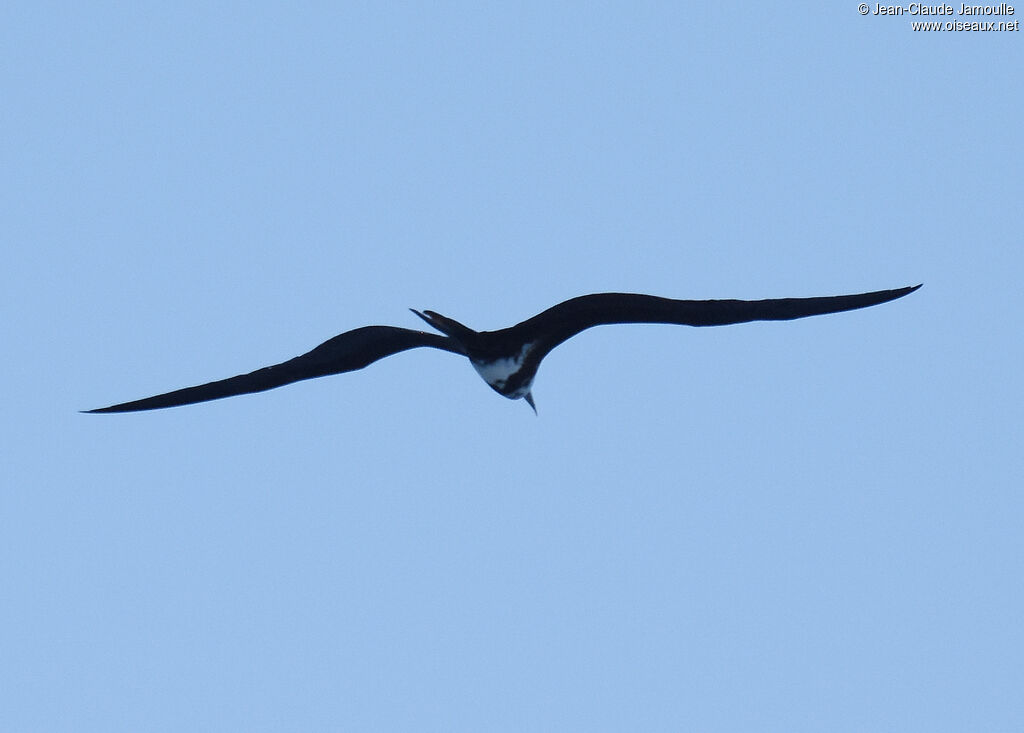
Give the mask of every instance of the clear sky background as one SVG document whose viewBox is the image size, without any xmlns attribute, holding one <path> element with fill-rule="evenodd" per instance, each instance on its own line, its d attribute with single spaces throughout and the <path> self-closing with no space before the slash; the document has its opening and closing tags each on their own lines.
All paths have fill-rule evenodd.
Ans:
<svg viewBox="0 0 1024 733">
<path fill-rule="evenodd" d="M 0 510 L 0 729 L 7 731 L 395 730 L 1006 731 L 1024 728 L 1024 460 L 1022 456 L 1022 34 L 912 32 L 909 18 L 864 17 L 846 1 L 777 4 L 323 3 L 8 3 L 0 13 L 0 195 L 3 411 Z M 873 309 L 800 321 L 709 329 L 631 325 L 590 330 L 549 355 L 534 386 L 539 413 L 495 395 L 460 357 L 425 349 L 394 356 L 363 371 L 228 400 L 143 414 L 85 416 L 77 412 L 244 372 L 297 355 L 336 334 L 368 323 L 421 327 L 407 307 L 436 309 L 481 330 L 508 326 L 570 296 L 612 290 L 688 298 L 813 297 L 921 283 L 919 293 Z"/>
</svg>

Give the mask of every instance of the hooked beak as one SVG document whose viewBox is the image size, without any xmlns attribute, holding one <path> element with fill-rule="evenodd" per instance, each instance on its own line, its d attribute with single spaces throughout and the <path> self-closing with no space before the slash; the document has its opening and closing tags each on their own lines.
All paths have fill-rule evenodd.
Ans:
<svg viewBox="0 0 1024 733">
<path fill-rule="evenodd" d="M 531 392 L 528 392 L 524 397 L 525 400 L 533 410 L 536 416 L 537 414 L 537 409 L 534 402 Z"/>
</svg>

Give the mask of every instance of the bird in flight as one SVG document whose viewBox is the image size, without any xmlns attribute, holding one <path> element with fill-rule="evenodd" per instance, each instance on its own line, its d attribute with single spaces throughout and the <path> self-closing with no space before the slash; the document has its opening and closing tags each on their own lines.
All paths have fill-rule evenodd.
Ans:
<svg viewBox="0 0 1024 733">
<path fill-rule="evenodd" d="M 524 399 L 536 413 L 531 387 L 542 359 L 558 345 L 586 329 L 600 325 L 640 323 L 717 326 L 756 321 L 788 320 L 869 307 L 899 298 L 917 290 L 921 285 L 841 296 L 755 300 L 681 300 L 638 294 L 606 293 L 581 296 L 562 302 L 516 325 L 496 331 L 476 331 L 452 319 L 429 310 L 413 312 L 440 333 L 434 333 L 389 326 L 368 326 L 345 332 L 295 358 L 242 375 L 84 412 L 95 413 L 133 412 L 179 406 L 272 389 L 298 381 L 358 370 L 390 355 L 418 347 L 432 347 L 467 357 L 480 376 L 498 393 L 510 399 Z"/>
</svg>

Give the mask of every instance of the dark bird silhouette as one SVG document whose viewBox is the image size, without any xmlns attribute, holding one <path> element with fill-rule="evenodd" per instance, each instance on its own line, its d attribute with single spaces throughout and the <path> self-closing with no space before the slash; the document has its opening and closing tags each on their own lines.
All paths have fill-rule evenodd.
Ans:
<svg viewBox="0 0 1024 733">
<path fill-rule="evenodd" d="M 358 370 L 384 357 L 413 348 L 432 347 L 468 357 L 475 370 L 498 393 L 510 399 L 524 398 L 536 413 L 531 387 L 542 359 L 558 345 L 586 329 L 600 325 L 639 323 L 717 326 L 756 321 L 788 320 L 868 307 L 899 298 L 917 290 L 919 286 L 841 296 L 755 300 L 678 300 L 639 294 L 603 293 L 572 298 L 509 328 L 493 331 L 476 331 L 452 319 L 431 311 L 412 311 L 443 335 L 389 326 L 366 326 L 338 335 L 301 356 L 242 375 L 86 412 L 93 413 L 131 412 L 178 406 L 271 389 L 298 381 Z"/>
</svg>

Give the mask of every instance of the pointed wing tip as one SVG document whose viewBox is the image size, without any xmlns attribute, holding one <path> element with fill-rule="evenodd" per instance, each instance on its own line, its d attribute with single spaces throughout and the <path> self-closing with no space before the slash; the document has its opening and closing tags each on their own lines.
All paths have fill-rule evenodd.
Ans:
<svg viewBox="0 0 1024 733">
<path fill-rule="evenodd" d="M 122 409 L 120 405 L 109 406 L 109 407 L 89 409 L 90 410 L 80 410 L 78 414 L 105 414 L 135 411 L 128 409 Z"/>
<path fill-rule="evenodd" d="M 897 289 L 891 292 L 896 294 L 890 299 L 897 299 L 910 294 L 918 290 L 922 287 L 923 283 L 918 283 L 918 284 Z"/>
<path fill-rule="evenodd" d="M 117 406 L 109 406 L 102 408 L 97 408 L 82 410 L 78 410 L 79 414 L 98 414 L 113 411 Z"/>
</svg>

